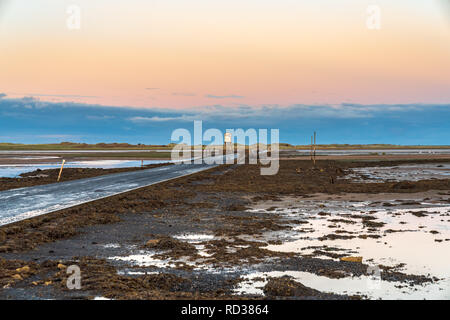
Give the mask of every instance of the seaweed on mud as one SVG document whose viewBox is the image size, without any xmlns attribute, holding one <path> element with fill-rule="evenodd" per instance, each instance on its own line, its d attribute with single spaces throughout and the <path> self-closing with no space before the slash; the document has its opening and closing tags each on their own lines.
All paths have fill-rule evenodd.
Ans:
<svg viewBox="0 0 450 320">
<path fill-rule="evenodd" d="M 329 235 L 325 235 L 318 238 L 319 241 L 334 240 L 347 240 L 356 238 L 356 236 L 345 235 L 333 234 L 327 234 Z"/>
<path fill-rule="evenodd" d="M 277 231 L 291 228 L 292 227 L 286 224 L 282 224 L 279 217 L 275 215 L 270 216 L 258 216 L 254 215 L 248 216 L 227 215 L 221 217 L 223 223 L 217 226 L 214 232 L 216 236 L 225 236 L 250 235 L 261 234 L 267 231 Z"/>
<path fill-rule="evenodd" d="M 413 211 L 415 212 L 411 212 L 411 214 L 417 217 L 425 217 L 427 216 L 426 212 L 427 213 L 426 211 Z"/>
<path fill-rule="evenodd" d="M 285 297 L 289 296 L 296 297 L 307 297 L 318 296 L 320 295 L 320 291 L 310 288 L 305 286 L 300 283 L 293 280 L 288 277 L 282 277 L 280 278 L 270 278 L 263 290 L 266 295 L 270 297 Z"/>
<path fill-rule="evenodd" d="M 337 223 L 354 224 L 356 223 L 356 222 L 352 220 L 342 219 L 331 219 L 327 220 L 330 222 Z"/>
<path fill-rule="evenodd" d="M 43 170 L 37 169 L 36 171 L 20 174 L 21 178 L 0 178 L 0 191 L 47 184 L 56 183 L 60 169 L 49 169 Z M 61 177 L 60 181 L 69 181 L 78 179 L 89 178 L 109 174 L 148 169 L 168 165 L 171 163 L 163 163 L 161 164 L 157 164 L 147 165 L 142 168 L 115 168 L 111 169 L 91 168 L 65 168 Z"/>
<path fill-rule="evenodd" d="M 12 286 L 18 282 L 28 278 L 36 273 L 36 265 L 35 263 L 18 260 L 7 260 L 0 257 L 0 288 L 6 288 Z"/>
<path fill-rule="evenodd" d="M 249 193 L 254 195 L 252 200 L 280 200 L 280 196 L 287 194 L 300 195 L 304 196 L 312 193 L 321 192 L 333 194 L 344 192 L 370 193 L 389 192 L 396 188 L 400 188 L 403 184 L 384 183 L 374 184 L 360 184 L 343 181 L 330 185 L 328 179 L 329 175 L 341 176 L 345 170 L 355 166 L 364 166 L 368 163 L 325 161 L 317 161 L 317 170 L 312 170 L 310 162 L 296 160 L 280 161 L 280 170 L 276 176 L 259 176 L 260 165 L 246 165 L 236 166 L 222 175 L 215 175 L 208 171 L 142 189 L 75 207 L 48 214 L 42 217 L 37 217 L 0 228 L 4 233 L 0 234 L 0 252 L 14 252 L 32 249 L 38 245 L 73 236 L 78 233 L 80 228 L 91 225 L 115 223 L 120 221 L 120 215 L 130 213 L 146 213 L 163 208 L 170 210 L 170 214 L 187 214 L 177 208 L 181 205 L 194 208 L 214 209 L 211 204 L 203 205 L 205 201 L 192 203 L 192 199 L 196 194 L 206 192 L 214 193 L 233 192 Z M 273 231 L 285 229 L 290 227 L 277 222 L 277 217 L 265 219 L 256 218 L 256 222 L 237 218 L 231 216 L 223 220 L 224 224 L 216 229 L 216 235 L 256 234 L 266 231 Z M 409 187 L 399 192 L 415 192 L 433 189 L 443 189 L 448 190 L 450 186 L 450 179 L 445 180 L 430 180 L 407 183 Z M 213 179 L 216 183 L 207 186 L 197 185 L 189 185 L 190 182 L 204 179 Z M 226 165 L 216 170 L 224 170 L 230 166 Z M 302 169 L 300 173 L 295 172 L 298 167 Z M 242 211 L 243 207 L 236 207 L 232 210 L 238 209 Z M 198 223 L 200 218 L 193 215 Z M 26 182 L 19 187 L 27 186 Z M 100 173 L 109 171 L 99 170 Z M 375 223 L 374 228 L 379 227 Z"/>
<path fill-rule="evenodd" d="M 371 220 L 367 220 L 363 219 L 362 222 L 365 227 L 372 228 L 380 228 L 382 227 L 387 224 L 383 222 L 376 222 Z"/>
<path fill-rule="evenodd" d="M 137 276 L 130 276 L 118 274 L 116 269 L 104 260 L 88 257 L 84 257 L 71 261 L 64 262 L 66 265 L 77 264 L 83 272 L 82 283 L 83 292 L 94 292 L 108 298 L 115 299 L 190 299 L 202 297 L 202 294 L 192 290 L 192 280 L 169 273 L 162 273 Z M 69 275 L 63 269 L 55 273 L 50 279 L 54 285 L 64 291 L 68 290 L 66 284 Z M 221 296 L 212 291 L 203 294 L 206 298 L 210 297 Z"/>
<path fill-rule="evenodd" d="M 269 278 L 267 284 L 263 288 L 264 294 L 270 298 L 284 298 L 307 299 L 359 299 L 362 298 L 358 296 L 354 296 L 338 295 L 334 294 L 324 293 L 312 288 L 306 286 L 290 278 L 290 277 L 285 276 L 283 277 L 273 278 Z"/>
<path fill-rule="evenodd" d="M 314 250 L 311 256 L 325 256 L 330 257 L 336 259 L 346 256 L 346 254 L 341 254 L 327 251 L 319 250 Z"/>
<path fill-rule="evenodd" d="M 171 238 L 173 237 L 162 235 L 154 235 L 151 239 L 147 241 L 144 247 L 148 249 L 158 250 L 165 251 L 154 256 L 163 259 L 167 257 L 174 258 L 178 258 L 182 256 L 197 256 L 197 250 L 194 245 L 187 242 Z"/>
<path fill-rule="evenodd" d="M 118 274 L 117 269 L 104 260 L 90 257 L 75 257 L 71 260 L 63 261 L 45 261 L 40 264 L 21 261 L 0 259 L 0 286 L 5 289 L 14 287 L 20 283 L 22 287 L 26 285 L 33 287 L 34 292 L 47 292 L 50 287 L 54 290 L 59 290 L 60 294 L 70 298 L 72 291 L 66 286 L 71 272 L 67 273 L 67 267 L 71 265 L 77 265 L 82 272 L 81 289 L 76 291 L 80 298 L 94 298 L 93 294 L 112 299 L 216 299 L 232 298 L 231 288 L 237 280 L 230 279 L 223 282 L 222 289 L 211 288 L 198 291 L 198 284 L 192 280 L 172 273 L 163 273 L 139 275 L 124 275 Z"/>
<path fill-rule="evenodd" d="M 316 171 L 308 161 L 289 160 L 280 162 L 279 175 L 267 177 L 259 175 L 259 165 L 240 165 L 219 175 L 213 173 L 219 170 L 227 170 L 228 165 L 191 176 L 181 178 L 127 193 L 1 227 L 0 232 L 0 252 L 19 252 L 33 249 L 42 244 L 69 238 L 86 231 L 85 227 L 103 224 L 114 224 L 124 220 L 125 215 L 138 215 L 152 223 L 156 221 L 167 227 L 140 241 L 141 246 L 148 240 L 159 240 L 150 243 L 146 249 L 155 250 L 160 258 L 178 259 L 181 255 L 193 259 L 198 259 L 198 250 L 190 243 L 172 238 L 174 226 L 179 230 L 186 226 L 207 230 L 220 238 L 201 243 L 210 257 L 201 257 L 203 262 L 215 266 L 240 266 L 244 264 L 267 263 L 272 260 L 284 268 L 292 264 L 292 270 L 300 270 L 330 277 L 357 276 L 365 274 L 368 265 L 303 257 L 290 253 L 281 253 L 265 249 L 267 242 L 242 240 L 241 236 L 256 237 L 266 232 L 292 229 L 288 222 L 300 224 L 307 220 L 286 220 L 276 213 L 262 214 L 245 211 L 249 201 L 279 201 L 284 194 L 305 198 L 315 193 L 336 194 L 346 192 L 360 193 L 413 192 L 450 189 L 450 180 L 430 180 L 407 183 L 353 183 L 349 181 L 335 179 L 335 183 L 330 183 L 330 176 L 337 177 L 342 176 L 353 166 L 364 166 L 369 163 L 318 161 Z M 78 264 L 86 274 L 83 290 L 110 298 L 119 299 L 223 298 L 235 297 L 230 291 L 222 290 L 217 286 L 205 287 L 200 291 L 189 281 L 194 281 L 193 277 L 174 275 L 169 267 L 166 273 L 158 275 L 132 276 L 118 275 L 116 269 L 101 259 L 80 257 L 70 261 L 63 261 L 63 265 Z M 45 282 L 52 281 L 52 286 L 64 291 L 65 272 L 57 268 L 58 262 L 37 263 L 8 261 L 0 263 L 0 281 L 6 285 L 30 281 L 31 275 L 38 278 L 38 286 L 43 286 Z M 384 280 L 408 283 L 423 283 L 434 279 L 386 270 L 383 274 Z M 376 232 L 383 224 L 372 216 L 354 215 L 351 219 L 360 219 L 367 231 Z M 319 240 L 352 239 L 356 236 L 336 233 L 323 236 Z M 26 265 L 30 267 L 30 277 L 21 276 L 22 280 L 12 278 L 15 272 Z M 342 252 L 318 248 L 314 253 L 338 258 Z M 336 219 L 335 222 L 356 223 L 360 220 Z M 206 185 L 194 181 L 215 181 Z M 378 237 L 363 234 L 360 237 Z"/>
<path fill-rule="evenodd" d="M 265 249 L 266 243 L 255 241 L 248 241 L 235 237 L 228 240 L 223 239 L 217 240 L 211 240 L 205 243 L 206 251 L 212 256 L 206 259 L 206 263 L 217 265 L 218 264 L 239 264 L 243 262 L 251 263 L 255 263 L 263 261 L 268 258 L 277 257 L 288 257 L 294 255 L 291 253 L 285 253 L 273 251 Z"/>
</svg>

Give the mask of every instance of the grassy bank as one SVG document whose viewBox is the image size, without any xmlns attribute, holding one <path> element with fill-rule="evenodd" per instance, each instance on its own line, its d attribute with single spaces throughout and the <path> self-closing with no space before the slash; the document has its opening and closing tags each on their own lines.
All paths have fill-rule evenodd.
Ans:
<svg viewBox="0 0 450 320">
<path fill-rule="evenodd" d="M 0 143 L 0 150 L 43 150 L 41 151 L 50 150 L 128 150 L 165 150 L 165 149 L 169 150 L 173 147 L 170 145 L 133 145 L 126 143 L 112 143 L 108 144 L 104 143 L 93 144 L 77 143 L 64 142 L 57 144 L 22 144 L 4 143 Z"/>
</svg>

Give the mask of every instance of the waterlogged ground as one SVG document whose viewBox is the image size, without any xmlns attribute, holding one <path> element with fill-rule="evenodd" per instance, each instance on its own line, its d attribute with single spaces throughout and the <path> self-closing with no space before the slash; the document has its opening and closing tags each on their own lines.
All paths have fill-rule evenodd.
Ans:
<svg viewBox="0 0 450 320">
<path fill-rule="evenodd" d="M 166 160 L 145 160 L 144 162 L 133 160 L 91 160 L 89 161 L 74 161 L 68 162 L 63 166 L 66 168 L 86 168 L 109 169 L 126 168 L 139 167 L 143 164 L 144 165 L 167 163 L 170 161 Z M 57 169 L 61 167 L 61 162 L 56 163 L 20 164 L 0 164 L 0 178 L 21 178 L 21 175 L 26 173 L 33 172 L 40 170 Z M 35 159 L 39 157 L 26 157 Z M 42 159 L 46 159 L 46 157 L 42 157 Z M 40 173 L 44 175 L 46 173 Z"/>
<path fill-rule="evenodd" d="M 349 179 L 355 182 L 375 183 L 407 181 L 416 181 L 434 179 L 448 179 L 450 176 L 450 164 L 444 163 L 434 163 L 432 164 L 416 164 L 392 166 L 380 167 L 371 167 L 353 168 L 351 173 L 345 176 L 344 179 Z"/>
<path fill-rule="evenodd" d="M 51 299 L 87 298 L 92 299 L 176 299 L 184 298 L 205 299 L 217 298 L 346 299 L 450 299 L 450 191 L 450 181 L 446 179 L 415 180 L 371 183 L 367 177 L 348 178 L 362 168 L 402 167 L 421 164 L 392 162 L 380 164 L 322 161 L 313 169 L 310 161 L 281 161 L 280 172 L 275 176 L 261 176 L 258 166 L 224 166 L 202 173 L 71 208 L 0 228 L 0 289 L 0 298 Z M 82 274 L 82 291 L 69 291 L 66 286 L 66 267 L 73 264 L 80 267 Z M 445 168 L 428 162 L 424 168 Z"/>
<path fill-rule="evenodd" d="M 363 261 L 372 267 L 383 266 L 390 267 L 402 272 L 439 278 L 439 282 L 421 286 L 399 285 L 377 280 L 375 269 L 373 277 L 345 277 L 341 279 L 331 279 L 301 272 L 290 271 L 285 273 L 306 285 L 321 291 L 331 291 L 336 293 L 361 294 L 371 298 L 442 299 L 450 299 L 450 256 L 446 253 L 450 252 L 450 204 L 447 196 L 437 196 L 433 198 L 410 197 L 407 199 L 379 201 L 335 200 L 302 200 L 290 199 L 276 204 L 277 208 L 267 208 L 275 203 L 262 203 L 251 211 L 276 214 L 292 220 L 301 219 L 307 223 L 295 227 L 288 233 L 273 233 L 267 236 L 278 238 L 281 244 L 269 245 L 267 249 L 279 252 L 289 252 L 336 260 L 342 257 L 351 256 L 363 257 Z M 275 276 L 283 276 L 282 271 L 248 274 L 247 279 L 257 278 L 264 279 Z M 245 283 L 239 288 L 240 292 L 262 292 L 257 287 L 263 285 L 264 281 L 260 281 L 252 285 Z"/>
<path fill-rule="evenodd" d="M 354 296 L 375 299 L 450 299 L 450 258 L 447 253 L 450 249 L 450 204 L 441 196 L 435 194 L 436 198 L 423 200 L 412 197 L 383 202 L 375 201 L 340 200 L 305 200 L 288 197 L 282 201 L 262 201 L 246 212 L 276 215 L 294 227 L 288 231 L 270 231 L 256 237 L 241 235 L 240 240 L 262 242 L 262 248 L 277 252 L 293 254 L 297 256 L 312 257 L 339 262 L 339 258 L 361 256 L 369 271 L 368 275 L 355 276 L 345 270 L 334 270 L 334 275 L 330 276 L 320 269 L 315 272 L 309 272 L 293 270 L 279 271 L 280 267 L 276 262 L 273 271 L 267 260 L 259 263 L 250 265 L 244 262 L 233 265 L 222 264 L 210 258 L 217 252 L 207 249 L 211 241 L 227 241 L 227 237 L 219 237 L 212 234 L 191 233 L 174 235 L 173 238 L 192 245 L 196 252 L 196 256 L 181 256 L 175 259 L 164 259 L 165 250 L 137 249 L 132 255 L 120 256 L 109 256 L 109 260 L 122 263 L 119 273 L 129 275 L 141 275 L 156 274 L 168 268 L 187 268 L 194 272 L 217 274 L 239 275 L 241 280 L 234 286 L 233 293 L 240 296 L 265 297 L 264 288 L 272 278 L 287 277 L 308 287 L 324 293 Z M 424 283 L 389 281 L 383 280 L 383 267 L 407 274 L 421 275 L 434 280 Z M 239 244 L 225 247 L 224 250 L 232 254 L 251 245 Z M 118 244 L 111 244 L 106 246 L 117 248 Z"/>
<path fill-rule="evenodd" d="M 377 149 L 357 149 L 353 150 L 349 149 L 350 150 L 316 150 L 316 155 L 363 155 L 367 154 L 386 155 L 413 155 L 436 154 L 450 154 L 450 149 Z M 294 152 L 301 154 L 310 156 L 310 150 L 297 150 Z M 292 153 L 293 151 L 287 151 Z"/>
</svg>

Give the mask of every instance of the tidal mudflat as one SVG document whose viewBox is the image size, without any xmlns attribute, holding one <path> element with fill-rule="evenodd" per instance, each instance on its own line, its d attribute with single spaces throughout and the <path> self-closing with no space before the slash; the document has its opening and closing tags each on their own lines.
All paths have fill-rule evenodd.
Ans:
<svg viewBox="0 0 450 320">
<path fill-rule="evenodd" d="M 287 299 L 449 299 L 450 261 L 447 254 L 450 248 L 450 180 L 446 178 L 448 162 L 384 161 L 380 162 L 318 161 L 314 168 L 309 160 L 281 160 L 278 175 L 261 177 L 258 165 L 226 165 L 200 173 L 12 224 L 0 228 L 0 297 L 35 299 L 47 298 L 168 299 L 194 298 L 199 299 L 223 298 L 244 299 L 278 298 Z M 386 168 L 412 166 L 424 170 L 435 167 L 440 173 L 439 179 L 415 179 L 403 178 L 374 180 L 365 174 L 358 175 L 363 167 L 382 171 Z M 78 265 L 82 273 L 81 290 L 68 290 L 66 268 L 71 265 Z"/>
</svg>

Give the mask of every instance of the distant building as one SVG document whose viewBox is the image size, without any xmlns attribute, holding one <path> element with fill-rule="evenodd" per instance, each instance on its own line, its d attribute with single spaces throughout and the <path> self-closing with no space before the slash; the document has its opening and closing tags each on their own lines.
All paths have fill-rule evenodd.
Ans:
<svg viewBox="0 0 450 320">
<path fill-rule="evenodd" d="M 228 132 L 224 134 L 224 140 L 225 144 L 230 143 L 232 143 L 232 134 Z"/>
</svg>

